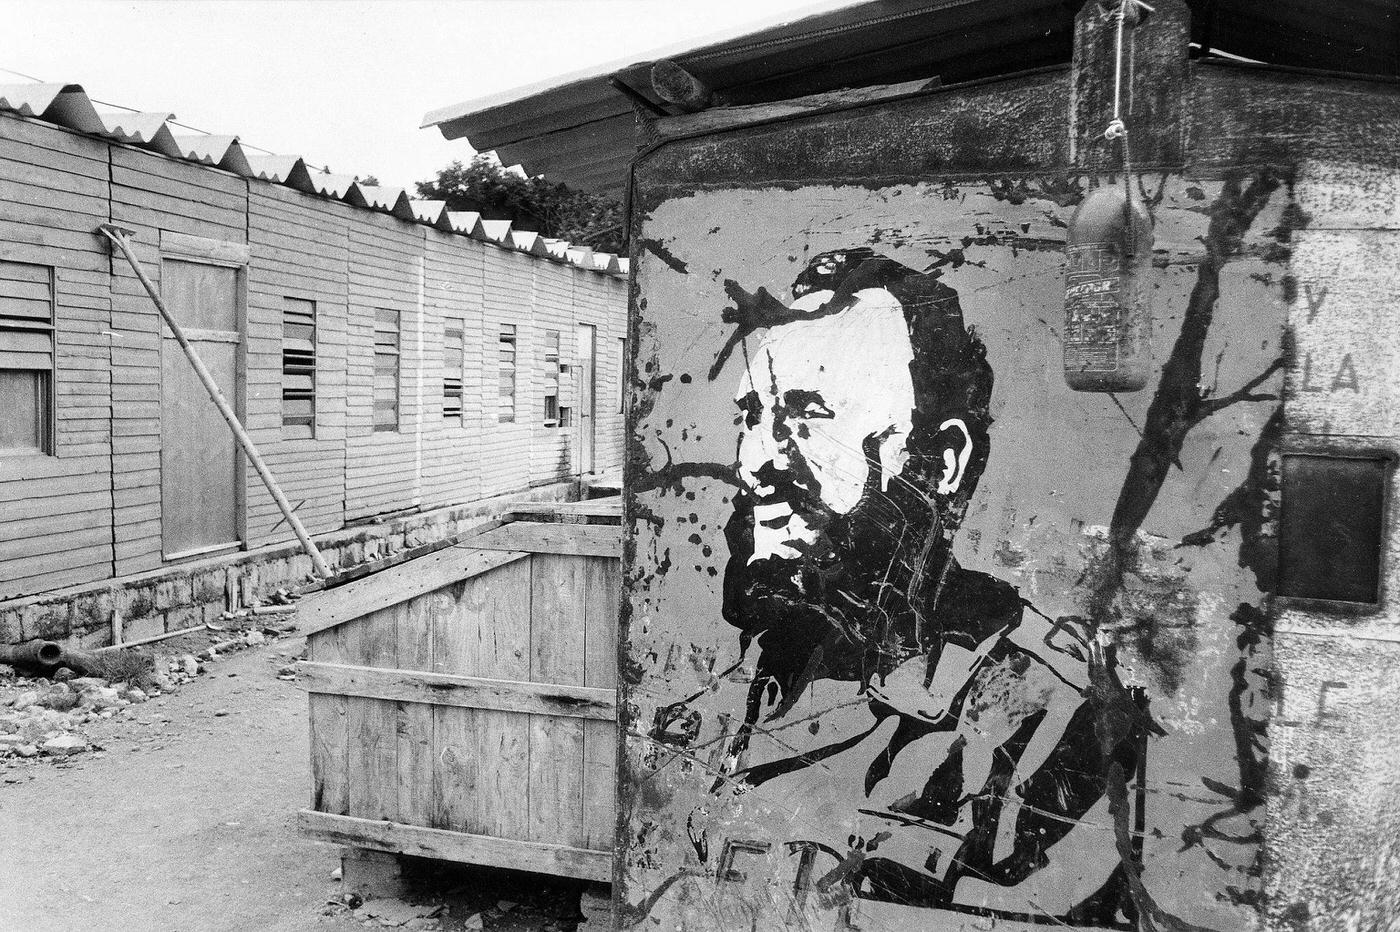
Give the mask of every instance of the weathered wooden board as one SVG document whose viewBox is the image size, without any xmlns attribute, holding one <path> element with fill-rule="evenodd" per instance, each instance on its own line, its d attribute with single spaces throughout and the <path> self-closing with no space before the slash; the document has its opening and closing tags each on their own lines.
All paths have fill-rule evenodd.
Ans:
<svg viewBox="0 0 1400 932">
<path fill-rule="evenodd" d="M 312 789 L 312 808 L 331 814 L 348 815 L 348 697 L 341 695 L 309 694 Z M 339 664 L 347 661 L 347 645 L 344 629 L 338 629 L 308 639 L 308 657 L 313 662 Z"/>
<path fill-rule="evenodd" d="M 583 681 L 586 686 L 615 692 L 617 683 L 617 624 L 620 584 L 617 564 L 610 558 L 589 557 L 584 560 L 584 599 L 585 641 L 583 663 Z M 607 722 L 590 720 L 583 724 L 583 790 L 584 836 L 582 847 L 604 851 L 613 847 L 615 830 L 616 763 L 618 750 L 616 718 Z"/>
<path fill-rule="evenodd" d="M 471 547 L 489 550 L 508 550 L 561 555 L 615 557 L 620 556 L 622 536 L 621 527 L 530 522 L 511 522 L 472 540 Z"/>
<path fill-rule="evenodd" d="M 484 552 L 474 549 L 454 547 L 359 580 L 308 596 L 297 606 L 300 629 L 312 634 L 379 609 L 398 604 L 408 597 L 416 596 L 526 557 L 527 553 L 504 551 Z"/>
<path fill-rule="evenodd" d="M 550 554 L 535 554 L 532 558 L 532 585 L 530 642 L 531 680 L 542 683 L 580 683 L 584 682 L 585 656 L 583 558 Z M 583 822 L 584 722 L 557 716 L 533 716 L 530 723 L 529 750 L 530 839 L 538 841 L 566 840 L 579 845 L 584 840 Z M 612 696 L 613 690 L 590 690 Z M 615 712 L 604 720 L 615 719 Z"/>
<path fill-rule="evenodd" d="M 520 840 L 529 839 L 529 794 L 521 791 L 529 787 L 529 716 L 518 711 L 484 710 L 478 714 L 479 810 L 485 834 Z M 519 560 L 469 585 L 468 591 L 484 605 L 480 617 L 478 666 L 483 676 L 528 682 L 532 615 L 531 562 Z"/>
<path fill-rule="evenodd" d="M 352 696 L 431 705 L 447 705 L 473 709 L 526 712 L 534 715 L 609 720 L 615 715 L 616 706 L 614 690 L 541 682 L 519 682 L 396 669 L 328 664 L 301 661 L 297 667 L 309 693 Z"/>
<path fill-rule="evenodd" d="M 431 858 L 489 865 L 503 868 L 606 882 L 612 875 L 612 852 L 587 850 L 570 846 L 504 839 L 499 837 L 451 831 L 303 810 L 299 815 L 302 828 L 324 840 L 347 845 Z"/>
<path fill-rule="evenodd" d="M 596 524 L 618 524 L 621 517 L 621 497 L 613 497 L 571 503 L 522 503 L 511 507 L 508 517 L 518 520 L 545 522 Z"/>
</svg>

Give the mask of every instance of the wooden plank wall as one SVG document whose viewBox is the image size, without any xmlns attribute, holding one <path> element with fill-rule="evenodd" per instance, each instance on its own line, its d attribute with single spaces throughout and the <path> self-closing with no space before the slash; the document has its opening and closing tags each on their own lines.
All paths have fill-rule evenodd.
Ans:
<svg viewBox="0 0 1400 932">
<path fill-rule="evenodd" d="M 621 465 L 621 422 L 615 416 L 618 340 L 625 326 L 625 282 L 274 185 L 88 137 L 34 121 L 0 114 L 0 258 L 53 266 L 57 282 L 57 456 L 26 456 L 0 473 L 0 599 L 162 568 L 160 455 L 161 329 L 156 310 L 125 262 L 113 262 L 95 227 L 109 220 L 136 231 L 135 252 L 159 286 L 162 237 L 183 234 L 247 247 L 243 407 L 249 429 L 312 532 L 335 531 L 347 521 L 409 508 L 463 503 L 569 478 L 576 462 L 577 432 L 543 426 L 544 331 L 560 330 L 562 362 L 573 362 L 576 322 L 598 323 L 598 469 Z M 316 301 L 318 335 L 316 438 L 284 438 L 281 426 L 281 312 L 287 297 Z M 401 311 L 401 419 L 398 433 L 372 431 L 371 390 L 373 313 L 379 306 Z M 466 321 L 465 425 L 443 425 L 441 392 L 443 318 Z M 244 480 L 246 547 L 288 542 L 293 536 L 250 468 Z M 497 419 L 497 332 L 503 322 L 517 327 L 517 420 L 503 425 Z M 575 401 L 575 381 L 561 379 L 561 404 Z"/>
<path fill-rule="evenodd" d="M 482 315 L 484 282 L 484 244 L 472 244 L 479 248 L 465 248 L 460 236 L 425 229 L 425 302 L 428 319 L 425 364 L 431 374 L 425 392 L 423 486 L 424 504 L 431 505 L 468 501 L 482 497 L 478 450 L 482 439 L 495 429 L 495 370 L 483 361 Z M 465 356 L 462 424 L 449 424 L 441 418 L 442 332 L 447 320 L 464 324 Z M 489 408 L 493 423 L 488 425 L 484 418 Z"/>
<path fill-rule="evenodd" d="M 56 297 L 56 455 L 6 457 L 0 472 L 0 592 L 37 591 L 98 580 L 109 574 L 112 566 L 112 494 L 108 477 L 111 461 L 110 360 L 119 351 L 106 335 L 112 326 L 106 249 L 94 230 L 109 219 L 109 173 L 106 146 L 37 123 L 0 119 L 0 260 L 53 267 Z"/>
<path fill-rule="evenodd" d="M 148 295 L 125 261 L 112 262 L 112 381 L 115 567 L 117 576 L 154 569 L 162 566 L 160 455 L 160 431 L 162 323 Z M 119 146 L 110 146 L 112 222 L 135 232 L 135 251 L 149 276 L 159 287 L 162 233 L 166 231 L 237 244 L 246 244 L 248 187 L 243 178 Z"/>
<path fill-rule="evenodd" d="M 250 189 L 248 225 L 251 255 L 248 276 L 246 425 L 303 523 L 312 534 L 339 529 L 344 521 L 345 494 L 347 313 L 348 301 L 348 227 L 351 208 L 272 185 L 253 185 Z M 282 426 L 281 375 L 282 314 L 287 297 L 315 301 L 317 357 L 314 439 L 285 437 Z M 250 471 L 247 477 L 249 541 L 256 545 L 292 537 L 266 488 Z"/>
<path fill-rule="evenodd" d="M 538 379 L 531 369 L 541 338 L 534 332 L 532 259 L 522 254 L 491 249 L 484 252 L 485 281 L 489 283 L 483 297 L 482 338 L 483 342 L 484 420 L 490 429 L 483 437 L 479 454 L 483 495 L 497 495 L 519 486 L 519 471 L 529 460 L 530 437 L 542 415 L 536 418 L 535 389 Z M 514 423 L 499 423 L 498 391 L 499 333 L 502 324 L 513 324 L 516 328 L 516 414 Z"/>
<path fill-rule="evenodd" d="M 575 314 L 573 304 L 573 275 L 548 274 L 555 269 L 541 271 L 536 263 L 531 271 L 533 323 L 530 355 L 523 360 L 525 366 L 539 376 L 521 408 L 531 425 L 528 455 L 532 480 L 538 482 L 549 481 L 543 477 L 576 471 L 578 462 L 574 446 L 573 430 L 568 427 L 546 427 L 544 421 L 545 409 L 544 400 L 546 370 L 545 361 L 547 331 L 555 330 L 560 333 L 560 363 L 568 366 L 575 358 Z M 569 373 L 559 377 L 559 405 L 576 408 L 575 380 Z"/>
<path fill-rule="evenodd" d="M 423 416 L 418 400 L 426 377 L 423 354 L 426 323 L 422 295 L 423 228 L 359 210 L 349 214 L 349 285 L 347 377 L 347 428 L 345 477 L 346 519 L 354 519 L 406 508 L 421 503 L 420 474 L 421 452 L 417 435 Z M 400 329 L 399 430 L 373 431 L 373 345 L 375 314 L 380 309 L 399 312 Z"/>
<path fill-rule="evenodd" d="M 595 471 L 599 472 L 621 466 L 624 448 L 624 422 L 619 403 L 623 375 L 622 338 L 627 334 L 627 316 L 615 312 L 618 306 L 626 306 L 626 283 L 575 268 L 570 271 L 572 282 L 571 304 L 577 323 L 590 323 L 597 326 L 596 442 Z"/>
<path fill-rule="evenodd" d="M 311 693 L 313 810 L 528 842 L 607 851 L 613 846 L 616 725 L 612 721 Z M 493 679 L 614 689 L 618 566 L 614 557 L 537 554 L 310 636 L 311 661 L 483 677 Z"/>
<path fill-rule="evenodd" d="M 625 307 L 627 284 L 614 278 L 606 278 L 574 269 L 574 305 L 580 322 L 598 324 L 598 451 L 596 457 L 599 472 L 622 465 L 624 442 L 623 434 L 622 397 L 623 366 L 622 341 L 627 334 L 627 314 L 615 312 L 620 301 Z"/>
</svg>

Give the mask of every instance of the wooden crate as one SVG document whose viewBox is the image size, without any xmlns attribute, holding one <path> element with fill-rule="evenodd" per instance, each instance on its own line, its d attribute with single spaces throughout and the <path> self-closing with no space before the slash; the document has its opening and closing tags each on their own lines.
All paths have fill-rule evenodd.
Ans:
<svg viewBox="0 0 1400 932">
<path fill-rule="evenodd" d="M 306 599 L 300 613 L 309 641 L 309 660 L 299 665 L 309 692 L 313 800 L 299 816 L 303 830 L 316 837 L 360 848 L 608 881 L 612 871 L 616 742 L 616 651 L 620 542 L 616 503 L 601 509 L 593 501 L 584 508 L 527 509 L 465 541 Z"/>
</svg>

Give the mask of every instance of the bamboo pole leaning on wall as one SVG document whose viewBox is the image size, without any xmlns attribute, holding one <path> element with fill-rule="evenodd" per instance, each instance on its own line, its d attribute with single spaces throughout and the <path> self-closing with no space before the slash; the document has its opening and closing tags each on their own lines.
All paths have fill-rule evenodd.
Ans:
<svg viewBox="0 0 1400 932">
<path fill-rule="evenodd" d="M 102 224 L 98 228 L 126 258 L 185 354 L 211 399 L 230 428 L 236 440 L 248 458 L 309 557 L 318 577 L 329 580 L 333 573 L 292 508 L 252 440 L 195 349 L 188 341 L 183 331 L 165 305 L 156 288 L 144 271 L 130 247 L 128 239 L 131 231 L 109 224 Z"/>
</svg>

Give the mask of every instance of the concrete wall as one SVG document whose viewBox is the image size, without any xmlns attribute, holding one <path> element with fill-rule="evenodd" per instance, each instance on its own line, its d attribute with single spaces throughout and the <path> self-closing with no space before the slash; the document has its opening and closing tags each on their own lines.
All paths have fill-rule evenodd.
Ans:
<svg viewBox="0 0 1400 932">
<path fill-rule="evenodd" d="M 119 614 L 124 642 L 211 622 L 220 623 L 224 612 L 252 607 L 280 589 L 295 590 L 314 580 L 310 559 L 297 544 L 276 544 L 228 557 L 183 562 L 176 567 L 0 602 L 0 643 L 14 643 L 36 639 L 61 641 L 85 649 L 113 644 L 113 613 Z M 462 534 L 499 516 L 513 502 L 569 500 L 577 494 L 577 483 L 566 482 L 463 505 L 445 507 L 324 535 L 318 538 L 318 547 L 332 569 L 347 570 Z"/>
<path fill-rule="evenodd" d="M 1280 516 L 1332 488 L 1284 485 L 1286 456 L 1384 457 L 1397 443 L 1390 398 L 1398 133 L 1393 86 L 1199 66 L 1189 77 L 1185 166 L 1135 176 L 1155 223 L 1150 281 L 1155 366 L 1144 390 L 1117 394 L 1070 392 L 1062 374 L 1065 227 L 1090 186 L 1119 181 L 1076 166 L 1066 145 L 1071 75 L 1054 72 L 746 127 L 675 141 L 637 166 L 634 323 L 637 377 L 629 432 L 619 884 L 625 927 L 960 929 L 1384 929 L 1396 914 L 1395 682 L 1393 602 L 1395 528 L 1384 520 L 1378 605 L 1299 597 L 1307 567 L 1280 578 Z M 1395 471 L 1380 458 L 1385 496 L 1394 496 Z M 1347 128 L 1355 119 L 1373 127 L 1363 144 Z"/>
</svg>

